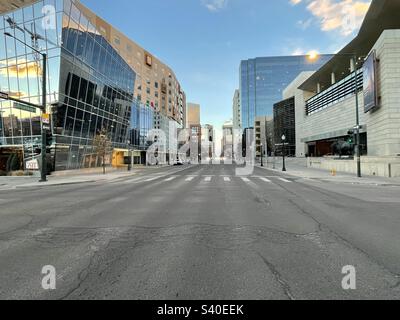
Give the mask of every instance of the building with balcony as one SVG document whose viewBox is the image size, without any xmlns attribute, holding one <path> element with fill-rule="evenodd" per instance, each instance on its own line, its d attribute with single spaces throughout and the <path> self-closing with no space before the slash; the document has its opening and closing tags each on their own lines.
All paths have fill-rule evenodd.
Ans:
<svg viewBox="0 0 400 320">
<path fill-rule="evenodd" d="M 185 101 L 182 96 L 183 90 L 175 74 L 172 69 L 149 52 L 97 15 L 78 1 L 76 1 L 77 8 L 87 16 L 89 20 L 125 61 L 137 74 L 137 78 L 134 93 L 135 98 L 164 115 L 177 122 L 180 126 L 184 125 L 183 117 L 186 106 Z"/>
<path fill-rule="evenodd" d="M 154 127 L 155 108 L 139 101 L 135 95 L 137 80 L 137 73 L 112 44 L 98 25 L 92 22 L 93 14 L 88 14 L 88 9 L 82 9 L 79 2 L 67 0 L 47 0 L 25 5 L 18 9 L 0 15 L 0 91 L 8 94 L 12 97 L 35 104 L 41 104 L 41 57 L 33 53 L 30 48 L 11 37 L 5 36 L 5 32 L 48 55 L 47 76 L 47 112 L 51 114 L 51 138 L 49 142 L 48 155 L 51 170 L 62 170 L 95 167 L 102 163 L 92 145 L 93 139 L 100 130 L 106 129 L 113 148 L 107 161 L 117 166 L 124 165 L 125 157 L 133 150 L 137 158 L 144 159 L 143 154 L 149 145 L 147 135 Z M 17 154 L 20 161 L 20 169 L 24 170 L 24 163 L 28 160 L 37 158 L 41 144 L 41 116 L 39 110 L 26 105 L 0 99 L 0 170 L 12 155 Z M 55 24 L 47 27 L 42 23 L 44 15 L 42 9 L 45 4 L 54 6 L 53 16 Z M 173 120 L 169 116 L 163 114 L 169 120 Z"/>
</svg>

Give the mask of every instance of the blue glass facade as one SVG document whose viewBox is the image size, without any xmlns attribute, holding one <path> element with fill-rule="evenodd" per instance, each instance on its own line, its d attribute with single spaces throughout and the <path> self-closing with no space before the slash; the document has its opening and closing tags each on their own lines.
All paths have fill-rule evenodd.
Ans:
<svg viewBox="0 0 400 320">
<path fill-rule="evenodd" d="M 10 37 L 5 37 L 4 32 L 9 33 L 40 51 L 48 54 L 48 71 L 47 80 L 48 104 L 47 108 L 51 116 L 52 143 L 49 162 L 52 170 L 64 170 L 100 166 L 100 160 L 92 145 L 93 138 L 102 129 L 106 129 L 114 148 L 145 150 L 147 132 L 153 128 L 154 115 L 152 109 L 135 100 L 134 93 L 136 74 L 116 51 L 70 0 L 44 0 L 0 16 L 0 90 L 15 98 L 37 104 L 41 104 L 41 57 L 34 54 L 32 50 Z M 17 152 L 23 170 L 24 161 L 37 157 L 41 143 L 41 118 L 39 110 L 5 100 L 0 100 L 0 171 L 11 153 Z M 54 24 L 47 28 L 43 21 L 43 6 L 51 6 L 54 10 Z M 36 41 L 32 43 L 31 34 L 37 35 Z"/>
<path fill-rule="evenodd" d="M 243 129 L 254 127 L 255 117 L 260 116 L 271 116 L 273 113 L 273 108 L 274 104 L 282 100 L 282 94 L 284 89 L 303 71 L 314 71 L 318 69 L 333 57 L 332 55 L 323 55 L 315 62 L 310 62 L 306 56 L 268 57 L 256 58 L 242 61 L 240 67 L 240 92 L 242 119 Z"/>
</svg>

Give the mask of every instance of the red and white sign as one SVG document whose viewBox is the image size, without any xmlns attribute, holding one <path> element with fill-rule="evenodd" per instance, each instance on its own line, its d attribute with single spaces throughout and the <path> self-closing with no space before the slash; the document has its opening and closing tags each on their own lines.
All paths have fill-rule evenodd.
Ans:
<svg viewBox="0 0 400 320">
<path fill-rule="evenodd" d="M 34 160 L 27 161 L 26 164 L 26 170 L 39 170 L 39 164 L 37 160 L 38 159 L 34 159 Z"/>
</svg>

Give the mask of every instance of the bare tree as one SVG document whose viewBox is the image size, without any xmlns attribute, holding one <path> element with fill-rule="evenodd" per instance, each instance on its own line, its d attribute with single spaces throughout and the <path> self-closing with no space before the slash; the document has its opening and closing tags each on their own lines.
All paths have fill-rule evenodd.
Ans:
<svg viewBox="0 0 400 320">
<path fill-rule="evenodd" d="M 103 128 L 98 133 L 94 138 L 93 142 L 93 146 L 97 155 L 102 159 L 103 174 L 106 174 L 106 170 L 105 161 L 106 155 L 111 152 L 112 148 L 112 142 L 108 135 L 107 129 Z"/>
</svg>

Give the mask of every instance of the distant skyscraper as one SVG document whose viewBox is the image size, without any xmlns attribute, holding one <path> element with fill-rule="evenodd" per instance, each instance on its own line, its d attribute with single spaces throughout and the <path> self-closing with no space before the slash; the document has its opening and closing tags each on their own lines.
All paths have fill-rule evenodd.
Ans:
<svg viewBox="0 0 400 320">
<path fill-rule="evenodd" d="M 199 104 L 189 103 L 187 105 L 187 127 L 189 128 L 192 126 L 200 126 L 201 122 L 200 111 L 201 108 Z"/>
<path fill-rule="evenodd" d="M 240 98 L 240 92 L 239 90 L 235 90 L 235 93 L 233 99 L 233 128 L 236 129 L 240 129 L 242 126 L 241 121 L 241 117 Z"/>
<path fill-rule="evenodd" d="M 233 133 L 234 135 L 233 128 L 233 124 L 232 120 L 230 120 L 225 122 L 222 128 L 223 132 L 223 137 L 221 142 L 222 152 L 221 156 L 226 158 L 230 158 L 231 159 L 233 155 Z"/>
<path fill-rule="evenodd" d="M 264 57 L 247 60 L 242 61 L 240 67 L 240 103 L 242 128 L 244 129 L 253 127 L 257 116 L 271 116 L 273 113 L 273 108 L 274 104 L 282 100 L 282 92 L 302 71 L 314 71 L 318 69 L 333 57 L 332 55 L 323 55 L 316 61 L 311 61 L 305 56 Z"/>
</svg>

